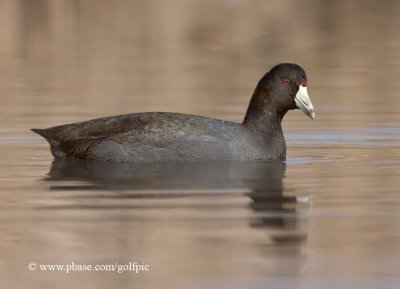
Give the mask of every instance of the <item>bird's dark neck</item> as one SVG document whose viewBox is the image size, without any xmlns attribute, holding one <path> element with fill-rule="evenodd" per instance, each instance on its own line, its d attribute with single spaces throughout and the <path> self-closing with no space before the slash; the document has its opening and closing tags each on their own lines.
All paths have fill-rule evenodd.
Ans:
<svg viewBox="0 0 400 289">
<path fill-rule="evenodd" d="M 269 96 L 270 90 L 265 90 L 261 91 L 257 88 L 254 93 L 251 99 L 246 115 L 244 119 L 243 124 L 251 130 L 256 131 L 261 134 L 268 137 L 274 136 L 278 134 L 282 134 L 282 128 L 281 123 L 286 111 L 279 111 L 278 106 L 274 105 L 273 101 Z"/>
</svg>

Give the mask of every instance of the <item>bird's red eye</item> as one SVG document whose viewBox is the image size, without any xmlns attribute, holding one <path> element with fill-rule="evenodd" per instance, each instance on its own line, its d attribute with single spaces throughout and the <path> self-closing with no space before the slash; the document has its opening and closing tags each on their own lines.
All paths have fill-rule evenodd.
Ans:
<svg viewBox="0 0 400 289">
<path fill-rule="evenodd" d="M 286 78 L 284 80 L 283 78 L 283 82 L 285 85 L 289 85 L 290 84 L 290 80 Z"/>
</svg>

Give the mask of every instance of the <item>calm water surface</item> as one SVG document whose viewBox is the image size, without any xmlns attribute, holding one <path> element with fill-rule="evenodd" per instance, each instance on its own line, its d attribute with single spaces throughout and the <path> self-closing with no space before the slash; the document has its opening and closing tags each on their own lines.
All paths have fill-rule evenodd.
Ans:
<svg viewBox="0 0 400 289">
<path fill-rule="evenodd" d="M 0 287 L 7 288 L 67 288 L 400 288 L 400 101 L 398 76 L 400 72 L 399 2 L 389 1 L 383 6 L 377 1 L 340 1 L 327 5 L 315 0 L 299 6 L 296 1 L 271 2 L 217 1 L 178 1 L 173 5 L 154 1 L 98 2 L 96 8 L 86 2 L 56 1 L 0 1 Z M 174 111 L 205 115 L 241 122 L 254 86 L 263 73 L 273 65 L 283 61 L 294 61 L 305 67 L 309 77 L 309 90 L 318 118 L 313 122 L 299 111 L 290 112 L 283 121 L 289 156 L 287 162 L 231 162 L 108 164 L 75 161 L 67 163 L 53 162 L 45 141 L 28 130 L 32 127 L 45 127 L 108 115 L 145 111 Z M 28 264 L 127 264 L 131 261 L 148 264 L 149 272 L 49 272 L 28 270 Z"/>
</svg>

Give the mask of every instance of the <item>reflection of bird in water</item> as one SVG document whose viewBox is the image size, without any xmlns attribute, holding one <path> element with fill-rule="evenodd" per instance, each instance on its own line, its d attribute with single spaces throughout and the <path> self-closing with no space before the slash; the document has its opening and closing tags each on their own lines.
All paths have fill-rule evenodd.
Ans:
<svg viewBox="0 0 400 289">
<path fill-rule="evenodd" d="M 117 163 L 95 162 L 79 160 L 57 161 L 56 159 L 52 164 L 47 181 L 60 181 L 64 180 L 79 181 L 85 182 L 87 186 L 93 185 L 98 189 L 159 189 L 246 189 L 252 190 L 257 189 L 270 188 L 276 186 L 276 178 L 281 179 L 284 171 L 285 163 L 280 161 L 268 162 L 213 161 L 209 162 L 153 162 L 131 163 Z M 278 187 L 278 191 L 282 194 L 282 187 Z"/>
<path fill-rule="evenodd" d="M 277 229 L 276 233 L 271 235 L 271 239 L 274 243 L 285 244 L 292 244 L 304 241 L 307 237 L 306 234 L 300 231 L 300 218 L 297 213 L 298 205 L 298 198 L 295 196 L 285 196 L 283 193 L 283 184 L 282 180 L 286 169 L 286 164 L 284 162 L 273 165 L 268 171 L 269 172 L 253 189 L 253 191 L 247 194 L 252 200 L 250 206 L 255 213 L 257 217 L 252 221 L 250 225 L 255 228 L 262 228 Z"/>
<path fill-rule="evenodd" d="M 281 161 L 265 162 L 164 162 L 126 163 L 112 163 L 72 160 L 68 161 L 54 161 L 46 181 L 52 182 L 50 190 L 77 190 L 94 191 L 90 198 L 105 198 L 104 193 L 100 194 L 95 191 L 110 191 L 109 198 L 144 199 L 153 199 L 155 204 L 159 199 L 186 198 L 193 198 L 194 202 L 184 204 L 187 208 L 196 207 L 196 198 L 225 197 L 229 207 L 229 199 L 232 195 L 232 189 L 237 189 L 240 194 L 244 193 L 251 199 L 250 206 L 253 216 L 250 220 L 250 226 L 255 229 L 275 230 L 269 236 L 273 243 L 284 244 L 291 244 L 298 243 L 306 239 L 306 234 L 301 232 L 300 218 L 296 210 L 298 206 L 297 198 L 293 196 L 284 196 L 283 191 L 283 185 L 282 181 L 286 168 L 286 163 Z M 214 206 L 212 202 L 206 204 L 205 208 Z M 125 208 L 138 208 L 135 204 Z M 116 196 L 115 191 L 120 192 Z"/>
</svg>

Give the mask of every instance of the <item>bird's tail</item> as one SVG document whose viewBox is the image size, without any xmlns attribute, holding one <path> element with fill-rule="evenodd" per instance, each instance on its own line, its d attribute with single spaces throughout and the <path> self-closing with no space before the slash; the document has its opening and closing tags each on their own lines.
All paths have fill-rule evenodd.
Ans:
<svg viewBox="0 0 400 289">
<path fill-rule="evenodd" d="M 48 129 L 30 129 L 34 132 L 46 139 L 46 140 L 50 145 L 50 149 L 53 156 L 57 159 L 64 159 L 66 156 L 65 152 L 61 149 L 60 142 L 57 141 L 52 135 L 49 131 Z"/>
</svg>

